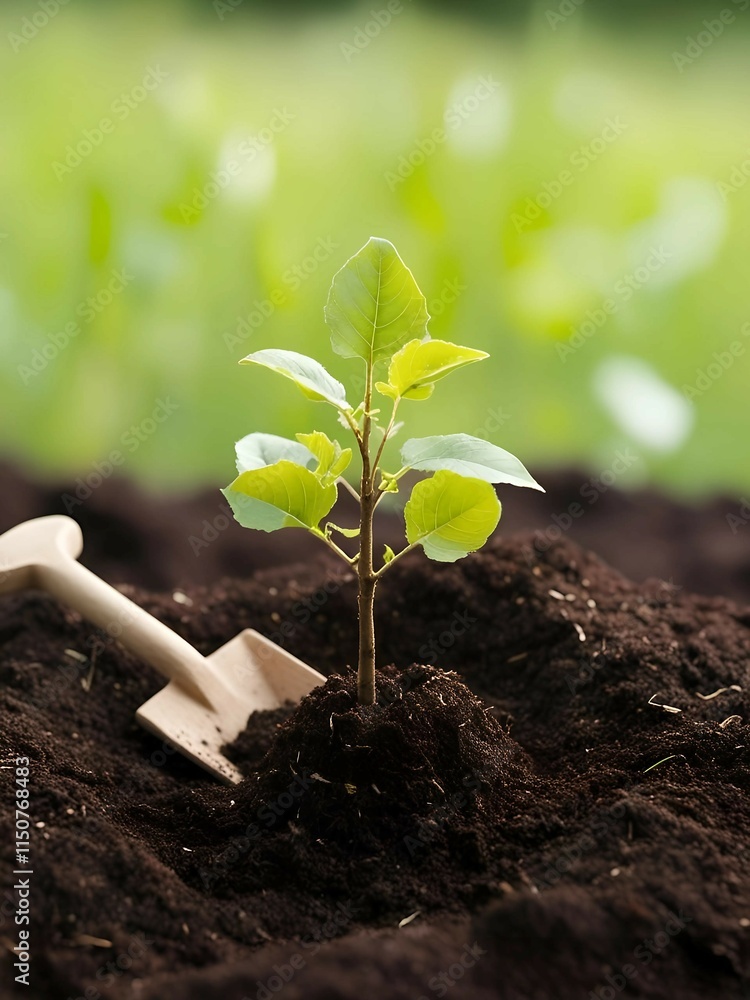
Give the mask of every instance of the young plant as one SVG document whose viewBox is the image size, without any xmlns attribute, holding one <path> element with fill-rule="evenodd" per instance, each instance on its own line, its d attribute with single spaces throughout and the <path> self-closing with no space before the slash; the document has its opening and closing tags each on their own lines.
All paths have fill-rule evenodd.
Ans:
<svg viewBox="0 0 750 1000">
<path fill-rule="evenodd" d="M 345 388 L 318 361 L 290 350 L 267 349 L 251 353 L 239 363 L 266 367 L 294 382 L 308 399 L 334 406 L 341 424 L 353 435 L 361 462 L 358 491 L 344 477 L 353 453 L 320 431 L 296 435 L 296 441 L 258 432 L 247 435 L 236 446 L 238 476 L 223 492 L 241 525 L 268 532 L 287 527 L 307 530 L 356 570 L 358 581 L 359 632 L 358 697 L 363 705 L 375 702 L 375 651 L 374 600 L 378 582 L 400 559 L 420 545 L 430 559 L 450 563 L 482 547 L 499 522 L 501 506 L 492 484 L 505 483 L 542 490 L 518 459 L 508 452 L 480 438 L 464 434 L 411 438 L 401 447 L 401 466 L 391 473 L 380 466 L 387 443 L 402 426 L 395 421 L 402 403 L 429 399 L 439 379 L 489 356 L 484 352 L 429 338 L 426 300 L 392 244 L 385 239 L 373 238 L 335 274 L 324 312 L 335 353 L 364 363 L 364 399 L 354 406 L 347 400 Z M 433 474 L 415 485 L 404 509 L 406 545 L 396 554 L 386 545 L 380 566 L 375 566 L 373 526 L 375 511 L 385 494 L 398 492 L 401 479 L 411 470 Z M 326 520 L 338 497 L 338 484 L 348 488 L 360 505 L 359 528 L 346 529 Z M 334 534 L 359 539 L 359 552 L 349 556 L 334 539 Z"/>
</svg>

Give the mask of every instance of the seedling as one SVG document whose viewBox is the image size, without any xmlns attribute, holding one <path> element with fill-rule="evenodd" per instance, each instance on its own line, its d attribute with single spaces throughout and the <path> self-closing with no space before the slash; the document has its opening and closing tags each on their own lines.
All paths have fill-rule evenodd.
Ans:
<svg viewBox="0 0 750 1000">
<path fill-rule="evenodd" d="M 462 433 L 407 439 L 401 450 L 401 466 L 391 473 L 380 466 L 386 445 L 402 426 L 395 421 L 402 402 L 429 400 L 439 379 L 489 356 L 484 352 L 429 337 L 426 300 L 392 244 L 385 239 L 373 238 L 335 274 L 324 312 L 335 353 L 365 362 L 364 399 L 354 406 L 347 400 L 345 388 L 316 360 L 288 350 L 266 349 L 250 354 L 239 363 L 263 366 L 293 381 L 307 398 L 335 407 L 339 421 L 353 436 L 361 462 L 358 490 L 344 478 L 354 453 L 320 431 L 296 434 L 296 441 L 264 433 L 250 433 L 236 445 L 238 477 L 223 492 L 242 526 L 269 532 L 288 527 L 306 530 L 320 540 L 357 572 L 359 620 L 358 693 L 360 703 L 371 706 L 375 699 L 375 652 L 374 599 L 379 580 L 399 561 L 419 545 L 432 560 L 451 563 L 482 547 L 496 527 L 502 511 L 493 484 L 506 483 L 542 490 L 517 458 L 483 439 Z M 379 566 L 375 566 L 373 527 L 375 511 L 386 494 L 398 492 L 401 479 L 412 470 L 433 475 L 416 483 L 404 508 L 406 544 L 397 554 L 386 545 Z M 345 529 L 326 519 L 337 501 L 339 484 L 349 490 L 360 505 L 359 527 Z M 336 535 L 359 539 L 359 551 L 351 556 L 334 540 Z"/>
</svg>

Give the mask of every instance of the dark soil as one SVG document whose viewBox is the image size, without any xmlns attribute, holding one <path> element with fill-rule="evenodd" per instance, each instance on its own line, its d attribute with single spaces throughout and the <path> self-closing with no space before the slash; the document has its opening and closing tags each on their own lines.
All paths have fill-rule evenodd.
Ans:
<svg viewBox="0 0 750 1000">
<path fill-rule="evenodd" d="M 162 685 L 158 676 L 48 597 L 32 594 L 0 599 L 1 855 L 4 873 L 13 869 L 12 788 L 14 757 L 30 757 L 33 822 L 32 985 L 17 990 L 24 997 L 192 998 L 293 998 L 343 1000 L 361 996 L 541 1000 L 629 997 L 732 1000 L 750 995 L 750 609 L 720 598 L 698 597 L 658 580 L 635 585 L 565 539 L 541 550 L 531 535 L 495 540 L 481 553 L 450 566 L 432 565 L 416 554 L 394 568 L 379 594 L 380 657 L 396 669 L 381 672 L 378 707 L 357 710 L 346 665 L 354 660 L 355 580 L 326 561 L 278 568 L 204 589 L 182 586 L 186 599 L 125 588 L 129 594 L 207 653 L 247 626 L 257 628 L 332 677 L 292 715 L 263 713 L 232 751 L 249 776 L 239 787 L 223 788 L 137 727 L 133 712 Z M 0 909 L 2 983 L 12 981 L 13 909 Z"/>
<path fill-rule="evenodd" d="M 407 672 L 388 667 L 378 673 L 376 704 L 370 708 L 357 705 L 356 674 L 335 675 L 309 696 L 280 730 L 267 758 L 240 790 L 239 806 L 244 815 L 260 813 L 265 803 L 288 800 L 291 780 L 296 782 L 294 800 L 281 818 L 303 831 L 309 840 L 326 842 L 341 855 L 336 867 L 349 866 L 348 857 L 372 859 L 380 853 L 384 865 L 402 852 L 411 856 L 426 845 L 428 835 L 459 833 L 456 823 L 474 840 L 488 833 L 484 830 L 518 807 L 517 798 L 532 786 L 529 762 L 480 700 L 476 699 L 456 674 L 414 664 Z M 231 883 L 235 887 L 243 881 L 241 873 L 233 873 Z"/>
<path fill-rule="evenodd" d="M 289 718 L 296 706 L 290 701 L 277 709 L 254 712 L 248 720 L 247 727 L 232 743 L 221 748 L 226 757 L 236 764 L 244 774 L 250 776 L 257 770 L 266 753 L 270 750 L 279 728 Z"/>
</svg>

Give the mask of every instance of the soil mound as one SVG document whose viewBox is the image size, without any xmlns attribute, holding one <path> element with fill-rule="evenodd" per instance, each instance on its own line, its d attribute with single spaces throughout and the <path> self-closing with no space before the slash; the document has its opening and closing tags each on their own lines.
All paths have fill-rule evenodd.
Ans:
<svg viewBox="0 0 750 1000">
<path fill-rule="evenodd" d="M 515 803 L 520 785 L 532 779 L 523 755 L 489 711 L 454 674 L 416 664 L 401 673 L 392 667 L 377 672 L 377 704 L 369 707 L 357 705 L 356 674 L 336 675 L 305 699 L 286 724 L 282 725 L 267 757 L 261 763 L 257 774 L 242 789 L 249 808 L 269 802 L 287 803 L 289 820 L 314 841 L 332 841 L 349 850 L 416 850 L 437 838 L 457 835 L 461 827 L 484 828 L 502 822 L 503 794 L 511 786 Z"/>
</svg>

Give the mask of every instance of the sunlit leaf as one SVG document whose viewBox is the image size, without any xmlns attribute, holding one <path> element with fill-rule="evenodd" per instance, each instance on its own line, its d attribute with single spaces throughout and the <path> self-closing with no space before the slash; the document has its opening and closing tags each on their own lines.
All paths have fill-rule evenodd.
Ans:
<svg viewBox="0 0 750 1000">
<path fill-rule="evenodd" d="M 308 467 L 314 462 L 314 457 L 305 445 L 295 441 L 275 435 L 255 432 L 244 437 L 235 444 L 237 472 L 240 473 L 272 465 L 283 459 Z"/>
<path fill-rule="evenodd" d="M 352 410 L 347 401 L 344 386 L 329 374 L 319 362 L 311 358 L 293 351 L 274 349 L 265 349 L 249 355 L 238 363 L 260 365 L 278 373 L 291 380 L 297 385 L 306 397 L 313 400 L 329 402 L 340 410 Z"/>
<path fill-rule="evenodd" d="M 375 385 L 379 392 L 394 399 L 399 397 L 417 400 L 427 399 L 432 393 L 435 382 L 452 372 L 489 356 L 486 352 L 464 347 L 440 340 L 430 340 L 422 341 L 417 339 L 409 342 L 394 355 L 389 366 L 388 383 L 379 382 Z"/>
<path fill-rule="evenodd" d="M 408 398 L 414 400 L 424 400 L 429 398 L 432 394 L 434 390 L 434 383 L 413 387 L 408 394 L 402 397 L 402 395 L 395 386 L 385 382 L 377 381 L 375 387 L 379 393 L 394 400 L 401 398 Z"/>
<path fill-rule="evenodd" d="M 387 544 L 385 544 L 384 549 L 384 563 L 387 564 L 391 562 L 395 558 L 395 554 L 392 548 Z"/>
<path fill-rule="evenodd" d="M 346 537 L 351 538 L 357 537 L 360 533 L 360 528 L 343 528 L 331 522 L 329 522 L 326 527 L 337 532 Z"/>
<path fill-rule="evenodd" d="M 410 544 L 420 543 L 429 558 L 443 562 L 453 562 L 480 548 L 497 526 L 501 513 L 501 506 L 492 486 L 483 480 L 466 478 L 450 471 L 438 471 L 432 478 L 416 484 L 405 507 L 406 534 Z"/>
<path fill-rule="evenodd" d="M 403 466 L 422 471 L 449 470 L 464 476 L 484 480 L 489 483 L 506 483 L 545 492 L 516 457 L 499 447 L 482 439 L 465 434 L 449 435 L 410 439 L 402 447 L 401 454 Z"/>
<path fill-rule="evenodd" d="M 408 340 L 425 336 L 428 317 L 425 299 L 411 273 L 399 256 L 394 246 L 387 240 L 374 237 L 338 271 L 333 280 L 325 310 L 326 321 L 331 331 L 333 350 L 345 357 L 361 357 L 371 364 L 390 358 Z"/>
<path fill-rule="evenodd" d="M 337 490 L 335 484 L 325 485 L 308 469 L 287 460 L 281 460 L 273 465 L 243 472 L 222 492 L 228 501 L 238 522 L 246 527 L 269 532 L 287 527 L 315 529 L 332 508 L 337 498 Z"/>
<path fill-rule="evenodd" d="M 324 432 L 317 431 L 307 434 L 297 434 L 298 441 L 316 457 L 319 463 L 314 473 L 326 482 L 333 481 L 345 471 L 352 459 L 352 452 L 350 448 L 342 449 L 338 441 L 332 441 Z"/>
<path fill-rule="evenodd" d="M 335 479 L 342 475 L 351 462 L 352 456 L 352 449 L 347 448 L 338 453 L 329 471 L 330 476 Z M 337 446 L 340 447 L 337 442 Z"/>
</svg>

